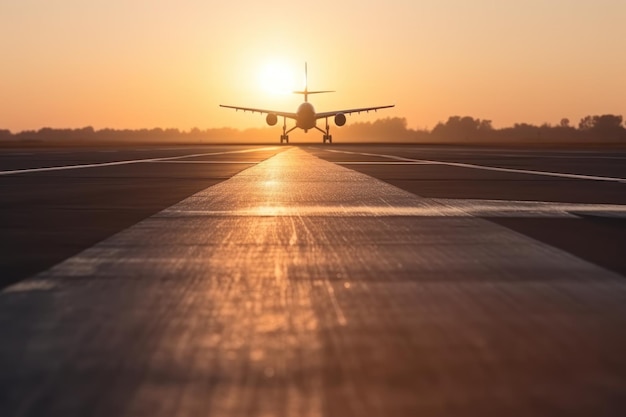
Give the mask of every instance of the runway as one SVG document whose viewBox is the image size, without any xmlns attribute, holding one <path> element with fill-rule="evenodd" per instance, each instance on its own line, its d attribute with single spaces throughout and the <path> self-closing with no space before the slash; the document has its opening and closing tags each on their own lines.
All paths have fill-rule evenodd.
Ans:
<svg viewBox="0 0 626 417">
<path fill-rule="evenodd" d="M 408 146 L 218 146 L 130 149 L 10 150 L 0 155 L 1 275 L 5 286 L 0 298 L 0 416 L 209 416 L 363 416 L 622 415 L 626 410 L 626 262 L 626 152 Z"/>
</svg>

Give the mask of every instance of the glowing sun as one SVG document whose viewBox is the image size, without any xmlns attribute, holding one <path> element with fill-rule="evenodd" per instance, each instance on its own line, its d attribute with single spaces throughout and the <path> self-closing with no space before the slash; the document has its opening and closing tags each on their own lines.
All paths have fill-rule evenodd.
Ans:
<svg viewBox="0 0 626 417">
<path fill-rule="evenodd" d="M 295 90 L 295 79 L 292 69 L 285 63 L 278 61 L 273 61 L 265 64 L 261 69 L 259 76 L 260 87 L 266 92 L 272 94 L 289 94 Z"/>
</svg>

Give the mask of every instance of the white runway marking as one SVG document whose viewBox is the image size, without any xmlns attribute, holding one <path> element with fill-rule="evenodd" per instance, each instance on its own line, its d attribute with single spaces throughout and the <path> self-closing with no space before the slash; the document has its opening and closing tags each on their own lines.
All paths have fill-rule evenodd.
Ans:
<svg viewBox="0 0 626 417">
<path fill-rule="evenodd" d="M 208 156 L 212 156 L 230 154 L 245 153 L 276 149 L 276 147 L 266 147 L 264 148 L 260 148 L 232 151 L 203 153 L 166 157 L 128 160 L 99 163 L 57 166 L 37 168 L 32 168 L 12 170 L 0 171 L 0 176 L 34 173 L 69 170 L 78 169 L 95 168 L 145 163 L 171 161 L 181 159 Z"/>
<path fill-rule="evenodd" d="M 43 291 L 49 291 L 55 289 L 56 285 L 53 281 L 47 280 L 30 279 L 25 281 L 14 284 L 4 290 L 5 293 L 18 293 L 22 292 Z"/>
<path fill-rule="evenodd" d="M 165 161 L 161 160 L 159 161 L 147 161 L 150 163 L 155 163 L 178 164 L 246 164 L 248 165 L 260 163 L 262 161 L 222 161 L 218 160 L 214 161 L 195 161 L 167 160 Z"/>
<path fill-rule="evenodd" d="M 266 205 L 236 210 L 219 211 L 215 210 L 185 210 L 167 209 L 156 215 L 164 217 L 225 216 L 249 217 L 253 216 L 268 217 L 314 216 L 327 217 L 360 217 L 364 216 L 381 217 L 442 217 L 548 217 L 575 218 L 581 215 L 592 215 L 603 217 L 626 218 L 626 205 L 539 202 L 531 201 L 510 201 L 455 199 L 429 199 L 435 204 L 410 207 L 394 206 L 357 206 L 336 205 L 318 206 L 288 206 L 282 205 L 276 206 Z"/>
<path fill-rule="evenodd" d="M 595 155 L 595 152 L 571 151 L 568 155 L 547 153 L 539 152 L 535 153 L 517 152 L 513 153 L 509 152 L 505 153 L 487 150 L 473 151 L 475 152 L 467 151 L 457 151 L 451 150 L 451 154 L 478 157 L 482 156 L 516 158 L 526 158 L 557 159 L 595 159 L 618 160 L 622 160 L 626 159 L 626 156 L 617 156 Z"/>
<path fill-rule="evenodd" d="M 490 153 L 489 156 L 519 157 L 526 158 L 558 159 L 583 159 L 587 160 L 589 159 L 612 160 L 626 160 L 626 156 L 605 156 L 584 154 L 576 155 L 543 155 L 538 153 L 536 154 L 510 154 Z M 470 154 L 474 156 L 480 155 L 477 153 Z"/>
<path fill-rule="evenodd" d="M 364 161 L 334 161 L 335 164 L 340 165 L 433 165 L 433 163 L 424 161 L 374 161 L 370 162 Z"/>
<path fill-rule="evenodd" d="M 582 180 L 600 181 L 611 182 L 626 183 L 626 178 L 611 177 L 576 174 L 520 169 L 496 167 L 484 165 L 430 160 L 421 160 L 401 157 L 393 155 L 365 153 L 349 151 L 333 150 L 325 149 L 330 152 L 368 156 L 379 157 L 408 162 L 418 162 L 428 164 L 436 164 L 457 167 L 491 171 L 512 173 L 533 175 L 553 177 Z"/>
</svg>

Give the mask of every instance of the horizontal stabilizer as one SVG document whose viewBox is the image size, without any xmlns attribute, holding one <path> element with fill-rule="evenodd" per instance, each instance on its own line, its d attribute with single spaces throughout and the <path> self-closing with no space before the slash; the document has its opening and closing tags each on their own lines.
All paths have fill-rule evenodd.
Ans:
<svg viewBox="0 0 626 417">
<path fill-rule="evenodd" d="M 304 94 L 302 95 L 311 94 L 330 93 L 335 92 L 335 91 L 328 90 L 324 91 L 308 91 L 304 90 L 306 91 L 293 91 L 293 94 Z"/>
</svg>

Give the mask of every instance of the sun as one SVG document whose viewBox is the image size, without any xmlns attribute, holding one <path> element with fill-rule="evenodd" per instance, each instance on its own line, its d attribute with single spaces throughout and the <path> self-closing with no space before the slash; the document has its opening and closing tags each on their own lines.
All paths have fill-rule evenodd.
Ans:
<svg viewBox="0 0 626 417">
<path fill-rule="evenodd" d="M 289 94 L 295 90 L 295 80 L 293 72 L 289 65 L 280 61 L 272 61 L 265 64 L 261 69 L 259 75 L 259 82 L 261 89 L 267 93 L 277 95 Z"/>
</svg>

